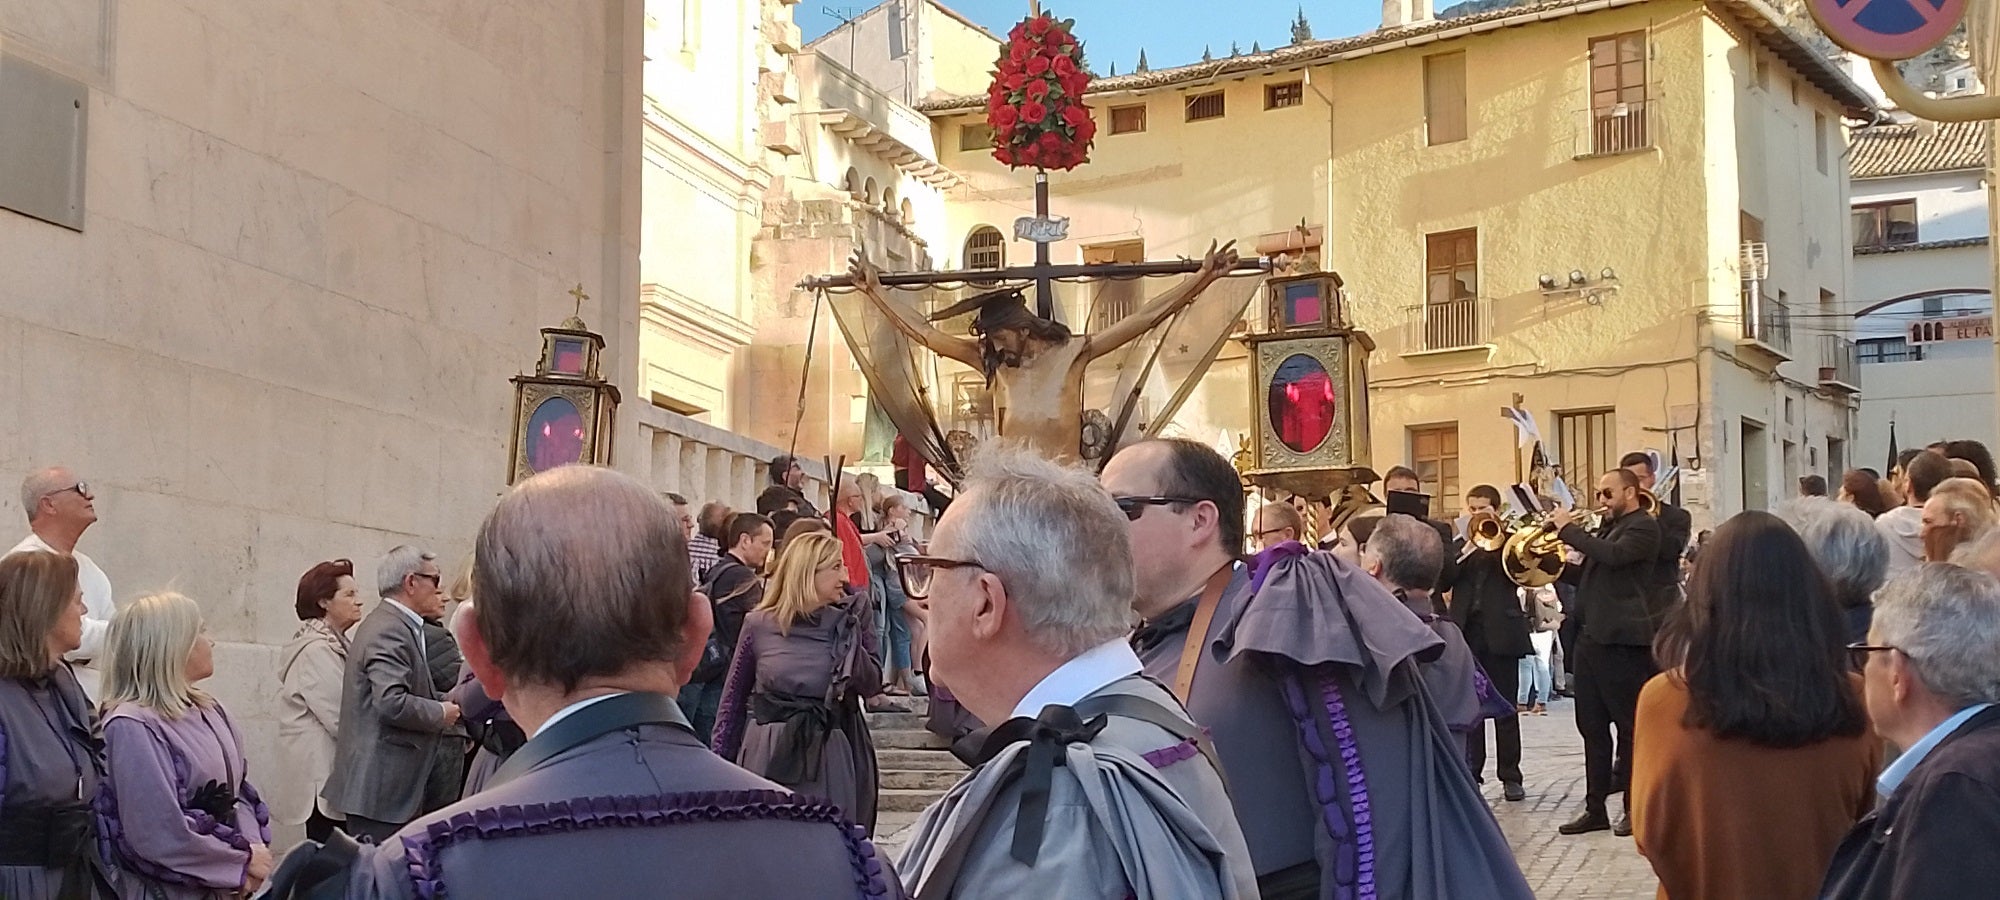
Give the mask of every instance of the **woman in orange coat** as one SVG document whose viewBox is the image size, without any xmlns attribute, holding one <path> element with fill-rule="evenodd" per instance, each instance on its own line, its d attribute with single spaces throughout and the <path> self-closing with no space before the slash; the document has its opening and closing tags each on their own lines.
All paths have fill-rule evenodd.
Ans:
<svg viewBox="0 0 2000 900">
<path fill-rule="evenodd" d="M 1660 634 L 1655 647 L 1662 669 L 1642 690 L 1636 715 L 1631 797 L 1635 840 L 1660 879 L 1659 898 L 1677 900 L 1783 900 L 1813 897 L 1843 834 L 1872 807 L 1882 745 L 1870 733 L 1859 685 L 1845 653 L 1845 623 L 1827 580 L 1799 536 L 1784 521 L 1763 512 L 1745 512 L 1724 523 L 1704 546 L 1687 586 L 1687 600 Z"/>
</svg>

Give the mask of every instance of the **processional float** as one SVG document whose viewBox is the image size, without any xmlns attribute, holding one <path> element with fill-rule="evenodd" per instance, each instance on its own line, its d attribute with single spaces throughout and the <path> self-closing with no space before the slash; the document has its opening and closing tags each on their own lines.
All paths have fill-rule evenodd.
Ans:
<svg viewBox="0 0 2000 900">
<path fill-rule="evenodd" d="M 799 284 L 827 301 L 876 401 L 908 442 L 949 482 L 962 479 L 965 455 L 981 436 L 1024 442 L 1048 456 L 1099 466 L 1123 444 L 1164 431 L 1233 337 L 1251 348 L 1252 426 L 1238 466 L 1248 485 L 1322 497 L 1375 477 L 1367 468 L 1366 358 L 1374 343 L 1346 321 L 1338 275 L 1307 271 L 1273 274 L 1272 260 L 1239 260 L 1229 244 L 1216 245 L 1200 260 L 1054 264 L 1049 244 L 1067 238 L 1068 220 L 1050 215 L 1048 169 L 1069 170 L 1087 161 L 1096 126 L 1083 99 L 1090 79 L 1069 22 L 1037 14 L 1014 28 L 1001 54 L 987 101 L 997 160 L 1013 168 L 1034 168 L 1036 215 L 1015 222 L 1015 237 L 1036 244 L 1033 266 L 879 273 L 861 249 L 846 273 L 809 277 Z M 941 382 L 937 359 L 955 361 L 985 379 L 996 408 L 993 435 L 946 428 L 930 385 Z M 1153 298 L 1137 296 L 1145 278 L 1191 276 Z M 1245 316 L 1262 287 L 1268 326 L 1250 327 Z M 1065 313 L 1093 329 L 1072 332 Z M 1167 399 L 1142 410 L 1146 395 Z"/>
</svg>

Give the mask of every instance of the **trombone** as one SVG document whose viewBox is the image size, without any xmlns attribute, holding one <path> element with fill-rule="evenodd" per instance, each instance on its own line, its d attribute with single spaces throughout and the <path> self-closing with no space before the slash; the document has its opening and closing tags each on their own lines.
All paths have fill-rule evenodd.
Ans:
<svg viewBox="0 0 2000 900">
<path fill-rule="evenodd" d="M 1532 523 L 1521 526 L 1505 537 L 1499 547 L 1503 570 L 1512 581 L 1521 586 L 1535 588 L 1548 585 L 1560 578 L 1567 566 L 1566 558 L 1571 548 L 1560 540 L 1552 518 L 1545 515 Z M 1662 504 L 1651 491 L 1641 488 L 1638 492 L 1639 509 L 1651 517 L 1658 517 Z M 1602 524 L 1606 515 L 1604 509 L 1593 509 L 1575 523 L 1595 532 Z M 1474 530 L 1474 543 L 1479 542 L 1478 532 Z M 1485 543 L 1479 544 L 1484 549 L 1489 549 Z M 1498 528 L 1497 517 L 1493 527 Z"/>
</svg>

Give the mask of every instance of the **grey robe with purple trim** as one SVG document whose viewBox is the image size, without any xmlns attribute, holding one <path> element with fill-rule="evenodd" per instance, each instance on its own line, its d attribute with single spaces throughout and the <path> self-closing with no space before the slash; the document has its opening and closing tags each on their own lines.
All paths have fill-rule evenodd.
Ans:
<svg viewBox="0 0 2000 900">
<path fill-rule="evenodd" d="M 1193 718 L 1211 731 L 1260 877 L 1316 866 L 1321 899 L 1356 897 L 1366 882 L 1382 900 L 1441 900 L 1466 897 L 1530 900 L 1533 896 L 1463 762 L 1461 742 L 1449 732 L 1416 669 L 1442 652 L 1443 640 L 1369 576 L 1328 553 L 1310 553 L 1293 542 L 1259 556 L 1262 580 L 1253 593 L 1251 570 L 1240 567 L 1218 606 L 1187 703 Z M 1169 678 L 1177 666 L 1186 624 L 1139 650 L 1150 674 Z"/>
<path fill-rule="evenodd" d="M 244 880 L 253 845 L 269 845 L 269 812 L 248 780 L 240 736 L 220 706 L 196 707 L 172 720 L 138 704 L 124 703 L 106 714 L 103 727 L 109 775 L 97 801 L 99 834 L 121 869 L 116 875 L 119 897 L 218 900 L 235 897 Z M 209 780 L 234 787 L 236 800 L 228 816 L 218 819 L 190 804 L 195 795 Z"/>
<path fill-rule="evenodd" d="M 601 735 L 461 802 L 416 820 L 379 848 L 365 845 L 349 883 L 349 898 L 574 898 L 669 897 L 702 900 L 895 898 L 902 895 L 894 874 L 856 827 L 827 802 L 799 797 L 717 758 L 684 728 L 648 724 Z"/>
<path fill-rule="evenodd" d="M 1183 900 L 1187 898 L 1258 898 L 1255 874 L 1221 778 L 1195 748 L 1155 724 L 1109 715 L 1104 729 L 1092 742 L 1070 744 L 1062 765 L 1054 770 L 1043 840 L 1034 867 L 1024 865 L 1010 855 L 1022 793 L 1021 773 L 1028 741 L 1017 742 L 975 770 L 925 812 L 899 864 L 911 896 L 923 900 L 998 898 L 1102 898 L 1106 900 Z M 1147 679 L 1133 675 L 1093 692 L 1090 697 L 1121 694 L 1144 698 L 1185 717 L 1169 691 Z"/>
<path fill-rule="evenodd" d="M 1445 613 L 1429 591 L 1404 591 L 1402 602 L 1444 641 L 1443 651 L 1433 660 L 1419 663 L 1419 670 L 1429 693 L 1448 729 L 1463 734 L 1480 727 L 1482 712 L 1476 688 L 1475 674 L 1477 663 L 1459 625 Z"/>
<path fill-rule="evenodd" d="M 0 822 L 5 822 L 9 809 L 20 810 L 36 806 L 70 806 L 88 802 L 99 790 L 101 756 L 91 736 L 93 721 L 86 699 L 68 664 L 60 664 L 42 679 L 0 678 Z M 32 865 L 0 865 L 0 899 L 56 898 L 64 882 L 64 870 Z M 98 857 L 96 866 L 106 872 L 112 868 L 101 859 L 101 845 L 92 839 L 87 853 Z M 89 896 L 112 896 L 93 884 Z"/>
</svg>

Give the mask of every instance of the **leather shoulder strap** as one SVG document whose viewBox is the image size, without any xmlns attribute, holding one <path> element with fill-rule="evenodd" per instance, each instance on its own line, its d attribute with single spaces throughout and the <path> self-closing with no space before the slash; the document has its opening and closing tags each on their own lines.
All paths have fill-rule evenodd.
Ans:
<svg viewBox="0 0 2000 900">
<path fill-rule="evenodd" d="M 1171 691 L 1183 704 L 1187 703 L 1192 682 L 1200 661 L 1202 648 L 1206 643 L 1206 637 L 1220 599 L 1234 575 L 1235 564 L 1233 560 L 1210 576 L 1198 600 L 1195 614 L 1187 631 Z"/>
<path fill-rule="evenodd" d="M 1162 704 L 1142 697 L 1129 694 L 1101 694 L 1088 697 L 1076 704 L 1075 708 L 1079 716 L 1088 719 L 1100 714 L 1142 721 L 1164 730 L 1179 740 L 1191 742 L 1215 771 L 1219 778 L 1225 778 L 1224 771 L 1208 736 L 1196 725 L 1182 716 L 1176 715 Z"/>
<path fill-rule="evenodd" d="M 597 702 L 562 719 L 523 744 L 494 774 L 485 784 L 489 788 L 500 785 L 531 770 L 547 760 L 605 734 L 636 726 L 649 724 L 675 726 L 692 733 L 691 726 L 673 698 L 658 693 L 632 692 Z"/>
</svg>

